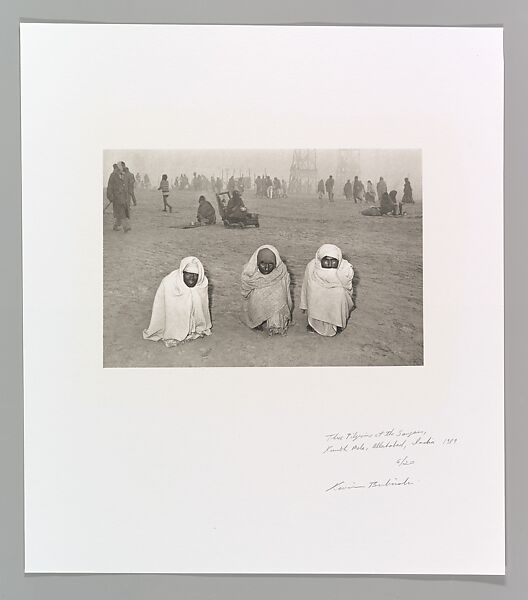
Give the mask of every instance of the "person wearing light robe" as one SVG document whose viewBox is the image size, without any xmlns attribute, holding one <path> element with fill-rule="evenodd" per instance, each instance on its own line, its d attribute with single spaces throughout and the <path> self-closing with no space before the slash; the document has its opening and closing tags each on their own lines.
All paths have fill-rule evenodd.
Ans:
<svg viewBox="0 0 528 600">
<path fill-rule="evenodd" d="M 266 329 L 269 335 L 279 334 L 284 335 L 289 327 L 291 320 L 292 303 L 290 289 L 290 276 L 276 248 L 270 245 L 262 245 L 255 251 L 243 269 L 241 277 L 242 294 L 244 305 L 244 320 L 250 328 L 260 330 Z"/>
<path fill-rule="evenodd" d="M 158 341 L 162 340 L 167 347 L 175 346 L 182 342 L 199 338 L 210 335 L 212 327 L 209 308 L 208 289 L 208 280 L 204 273 L 203 265 L 197 257 L 189 256 L 181 260 L 179 268 L 173 271 L 163 279 L 155 295 L 149 327 L 143 331 L 143 338 L 147 340 Z"/>
<path fill-rule="evenodd" d="M 325 244 L 319 248 L 314 259 L 309 262 L 306 268 L 302 286 L 300 308 L 307 312 L 309 331 L 314 331 L 323 336 L 330 337 L 346 328 L 349 316 L 354 307 L 353 292 L 353 282 L 354 272 L 353 267 L 347 260 L 343 259 L 341 250 L 337 246 L 330 244 Z"/>
</svg>

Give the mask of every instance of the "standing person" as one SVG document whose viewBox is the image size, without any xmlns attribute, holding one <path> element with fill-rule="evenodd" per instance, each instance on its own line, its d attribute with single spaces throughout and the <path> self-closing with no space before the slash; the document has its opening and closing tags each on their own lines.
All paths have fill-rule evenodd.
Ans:
<svg viewBox="0 0 528 600">
<path fill-rule="evenodd" d="M 329 201 L 332 202 L 334 201 L 334 193 L 333 191 L 335 182 L 332 175 L 331 174 L 327 180 L 326 179 L 325 186 L 326 192 L 328 193 Z"/>
<path fill-rule="evenodd" d="M 380 177 L 379 181 L 377 184 L 377 193 L 378 199 L 381 205 L 381 203 L 384 194 L 387 193 L 387 185 L 383 178 L 384 177 Z"/>
<path fill-rule="evenodd" d="M 255 183 L 256 195 L 258 197 L 262 197 L 262 181 L 260 175 L 255 179 Z"/>
<path fill-rule="evenodd" d="M 367 203 L 370 204 L 375 203 L 375 192 L 374 187 L 370 179 L 367 182 L 366 194 L 365 197 Z"/>
<path fill-rule="evenodd" d="M 357 203 L 358 201 L 361 202 L 364 200 L 364 186 L 361 180 L 359 180 L 358 176 L 355 176 L 354 179 L 353 188 L 353 192 L 354 202 Z"/>
<path fill-rule="evenodd" d="M 323 199 L 323 198 L 325 194 L 325 187 L 324 180 L 322 179 L 320 179 L 318 183 L 317 191 L 318 193 L 318 198 L 319 200 Z"/>
<path fill-rule="evenodd" d="M 107 199 L 112 202 L 114 221 L 113 230 L 116 231 L 123 225 L 123 231 L 126 233 L 131 229 L 130 220 L 128 182 L 122 167 L 122 162 L 114 164 L 114 169 L 109 178 L 107 189 Z"/>
<path fill-rule="evenodd" d="M 168 178 L 167 174 L 163 174 L 159 187 L 157 189 L 162 191 L 163 202 L 164 204 L 163 212 L 167 212 L 167 207 L 169 208 L 169 212 L 172 213 L 172 206 L 166 201 L 169 196 L 169 185 Z"/>
<path fill-rule="evenodd" d="M 121 161 L 122 168 L 125 175 L 127 182 L 129 198 L 129 205 L 130 203 L 130 198 L 132 201 L 134 206 L 138 205 L 137 204 L 134 191 L 135 183 L 135 178 L 126 165 L 124 161 Z"/>
<path fill-rule="evenodd" d="M 282 196 L 284 198 L 288 198 L 287 191 L 287 185 L 285 180 L 283 179 L 281 180 Z"/>
<path fill-rule="evenodd" d="M 344 187 L 343 192 L 344 195 L 346 200 L 349 201 L 352 199 L 353 192 L 352 187 L 352 183 L 351 185 L 350 179 L 348 179 Z"/>
<path fill-rule="evenodd" d="M 414 203 L 414 200 L 412 194 L 412 188 L 409 180 L 406 176 L 404 179 L 404 187 L 403 192 L 402 203 Z"/>
<path fill-rule="evenodd" d="M 273 190 L 272 194 L 273 198 L 280 198 L 281 196 L 281 185 L 280 181 L 277 177 L 273 177 Z"/>
<path fill-rule="evenodd" d="M 341 250 L 337 246 L 330 244 L 325 244 L 319 248 L 314 259 L 309 262 L 306 268 L 302 286 L 300 306 L 301 310 L 307 311 L 308 323 L 307 330 L 316 332 L 322 336 L 331 337 L 346 327 L 349 316 L 354 306 L 353 293 L 353 283 L 354 271 L 352 266 L 347 260 L 343 259 Z"/>
<path fill-rule="evenodd" d="M 265 182 L 266 190 L 266 194 L 268 199 L 272 199 L 273 195 L 273 184 L 270 176 L 268 175 L 267 174 Z"/>
<path fill-rule="evenodd" d="M 144 179 L 144 186 L 146 189 L 150 189 L 151 185 L 149 176 L 145 172 Z"/>
</svg>

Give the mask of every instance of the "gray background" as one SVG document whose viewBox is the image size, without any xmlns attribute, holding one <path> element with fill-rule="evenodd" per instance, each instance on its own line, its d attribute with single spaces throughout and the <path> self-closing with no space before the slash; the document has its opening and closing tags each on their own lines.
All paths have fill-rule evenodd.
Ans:
<svg viewBox="0 0 528 600">
<path fill-rule="evenodd" d="M 0 237 L 1 285 L 0 302 L 2 321 L 1 349 L 0 442 L 0 600 L 23 599 L 55 600 L 169 598 L 234 600 L 240 598 L 360 599 L 425 599 L 520 600 L 528 595 L 527 581 L 528 500 L 525 429 L 527 421 L 526 382 L 524 375 L 525 343 L 528 338 L 526 313 L 527 297 L 524 232 L 528 224 L 528 201 L 524 193 L 524 143 L 528 135 L 528 31 L 528 2 L 524 0 L 445 0 L 441 2 L 430 0 L 373 0 L 360 2 L 341 0 L 260 0 L 252 4 L 246 0 L 215 2 L 155 0 L 92 0 L 83 4 L 66 0 L 0 1 L 1 110 L 0 114 L 1 233 Z M 117 22 L 290 24 L 294 23 L 392 25 L 504 25 L 506 91 L 505 104 L 505 165 L 506 387 L 507 577 L 344 576 L 126 575 L 23 575 L 23 426 L 21 226 L 21 174 L 20 170 L 18 24 L 20 19 L 58 21 Z M 64 226 L 68 226 L 67 215 L 72 205 L 64 207 Z"/>
</svg>

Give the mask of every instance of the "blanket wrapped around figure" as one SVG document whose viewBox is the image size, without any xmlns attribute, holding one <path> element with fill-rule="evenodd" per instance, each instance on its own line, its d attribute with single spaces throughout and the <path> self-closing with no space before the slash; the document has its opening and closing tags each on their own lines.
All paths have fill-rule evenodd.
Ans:
<svg viewBox="0 0 528 600">
<path fill-rule="evenodd" d="M 211 333 L 211 322 L 209 309 L 208 288 L 208 280 L 204 273 L 203 264 L 195 257 L 190 256 L 182 259 L 179 268 L 166 276 L 162 281 L 155 295 L 149 327 L 143 331 L 143 339 L 155 341 L 163 340 L 168 347 L 184 340 L 195 339 Z M 183 271 L 198 274 L 198 281 L 194 287 L 188 287 L 183 278 Z"/>
<path fill-rule="evenodd" d="M 300 308 L 308 311 L 308 322 L 313 329 L 322 335 L 329 336 L 334 336 L 338 328 L 345 328 L 351 311 L 353 307 L 353 283 L 354 271 L 352 266 L 347 260 L 343 259 L 341 250 L 336 245 L 326 244 L 319 248 L 314 259 L 309 262 L 306 268 L 302 287 Z M 338 263 L 337 269 L 322 268 L 321 259 L 326 256 L 337 259 Z"/>
<path fill-rule="evenodd" d="M 276 248 L 270 245 L 262 245 L 255 251 L 243 269 L 241 277 L 242 295 L 244 299 L 244 315 L 246 323 L 249 327 L 253 328 L 266 323 L 270 333 L 284 333 L 291 320 L 292 301 L 290 291 L 290 276 Z M 261 273 L 258 267 L 258 255 L 266 251 L 272 253 L 276 267 L 268 274 Z"/>
</svg>

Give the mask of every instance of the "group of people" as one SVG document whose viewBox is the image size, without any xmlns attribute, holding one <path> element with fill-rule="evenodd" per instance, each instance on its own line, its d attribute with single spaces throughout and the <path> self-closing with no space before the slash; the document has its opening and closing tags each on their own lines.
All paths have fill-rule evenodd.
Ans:
<svg viewBox="0 0 528 600">
<path fill-rule="evenodd" d="M 368 180 L 366 188 L 358 176 L 355 176 L 352 184 L 349 178 L 343 187 L 343 194 L 346 200 L 350 201 L 354 200 L 355 203 L 365 202 L 370 203 L 375 202 L 376 194 L 371 180 Z M 381 176 L 379 185 L 382 185 L 383 179 Z"/>
<path fill-rule="evenodd" d="M 255 180 L 255 193 L 257 197 L 270 199 L 283 198 L 287 198 L 287 185 L 284 179 L 281 180 L 275 176 L 273 179 L 268 175 L 258 175 Z"/>
<path fill-rule="evenodd" d="M 357 175 L 352 182 L 349 178 L 346 182 L 343 189 L 343 195 L 347 201 L 354 201 L 354 203 L 365 203 L 370 206 L 376 202 L 376 195 L 379 200 L 381 210 L 386 210 L 388 205 L 387 201 L 398 193 L 394 190 L 388 193 L 387 185 L 383 177 L 380 177 L 375 189 L 371 180 L 367 181 L 366 187 Z M 331 174 L 326 181 L 319 179 L 317 190 L 319 199 L 323 199 L 326 193 L 330 202 L 334 202 L 334 192 L 335 180 Z M 405 177 L 404 182 L 403 195 L 400 203 L 396 202 L 397 208 L 402 204 L 409 203 L 414 203 L 411 184 L 409 178 Z M 391 205 L 391 212 L 393 209 L 393 205 Z"/>
<path fill-rule="evenodd" d="M 212 324 L 209 306 L 208 280 L 201 262 L 198 258 L 190 256 L 182 259 L 178 268 L 163 278 L 156 292 L 149 326 L 143 332 L 144 340 L 163 341 L 168 348 L 184 342 L 211 335 Z M 343 256 L 340 248 L 331 244 L 325 244 L 317 250 L 315 257 L 306 266 L 301 293 L 300 309 L 307 313 L 307 330 L 326 337 L 332 337 L 344 330 L 354 306 L 353 286 L 354 268 Z M 270 335 L 285 335 L 291 323 L 293 307 L 290 286 L 290 275 L 277 249 L 271 245 L 262 245 L 254 251 L 241 272 L 241 293 L 243 305 L 243 321 L 250 329 L 266 332 Z"/>
<path fill-rule="evenodd" d="M 171 190 L 188 191 L 194 191 L 199 192 L 206 191 L 220 193 L 226 187 L 222 178 L 211 175 L 211 177 L 193 171 L 192 179 L 188 177 L 184 172 L 175 177 L 171 184 L 169 183 Z M 243 190 L 251 185 L 251 181 L 246 177 L 234 178 L 232 175 L 228 182 L 227 188 Z M 138 171 L 135 176 L 135 185 L 139 188 L 148 189 L 152 189 L 152 185 L 149 177 L 146 173 L 142 176 Z"/>
<path fill-rule="evenodd" d="M 145 173 L 143 177 L 143 179 L 138 171 L 135 176 L 135 183 L 139 189 L 139 187 L 141 187 L 145 189 L 149 189 L 151 188 L 151 184 L 149 176 Z"/>
<path fill-rule="evenodd" d="M 334 201 L 334 191 L 335 181 L 332 175 L 330 175 L 325 182 L 323 179 L 319 179 L 317 190 L 319 200 L 324 199 L 325 193 L 328 194 L 329 201 L 332 202 Z"/>
<path fill-rule="evenodd" d="M 197 223 L 201 225 L 212 225 L 216 223 L 216 212 L 212 204 L 206 199 L 204 195 L 200 195 L 198 203 L 197 218 Z M 163 174 L 158 189 L 162 194 L 163 205 L 162 212 L 172 212 L 173 206 L 169 203 L 170 189 L 169 182 L 167 174 Z"/>
<path fill-rule="evenodd" d="M 377 189 L 379 200 L 379 206 L 375 205 L 371 205 L 367 208 L 361 211 L 363 215 L 370 216 L 382 216 L 386 215 L 401 216 L 405 214 L 403 210 L 403 204 L 408 203 L 414 203 L 410 182 L 407 176 L 404 180 L 403 197 L 398 202 L 397 195 L 397 191 L 394 189 L 387 193 L 387 186 L 382 176 L 377 185 Z"/>
<path fill-rule="evenodd" d="M 251 187 L 251 179 L 252 178 L 240 175 L 237 179 L 233 174 L 228 178 L 226 189 L 230 192 L 236 191 L 241 192 Z M 223 190 L 219 189 L 217 193 Z"/>
</svg>

